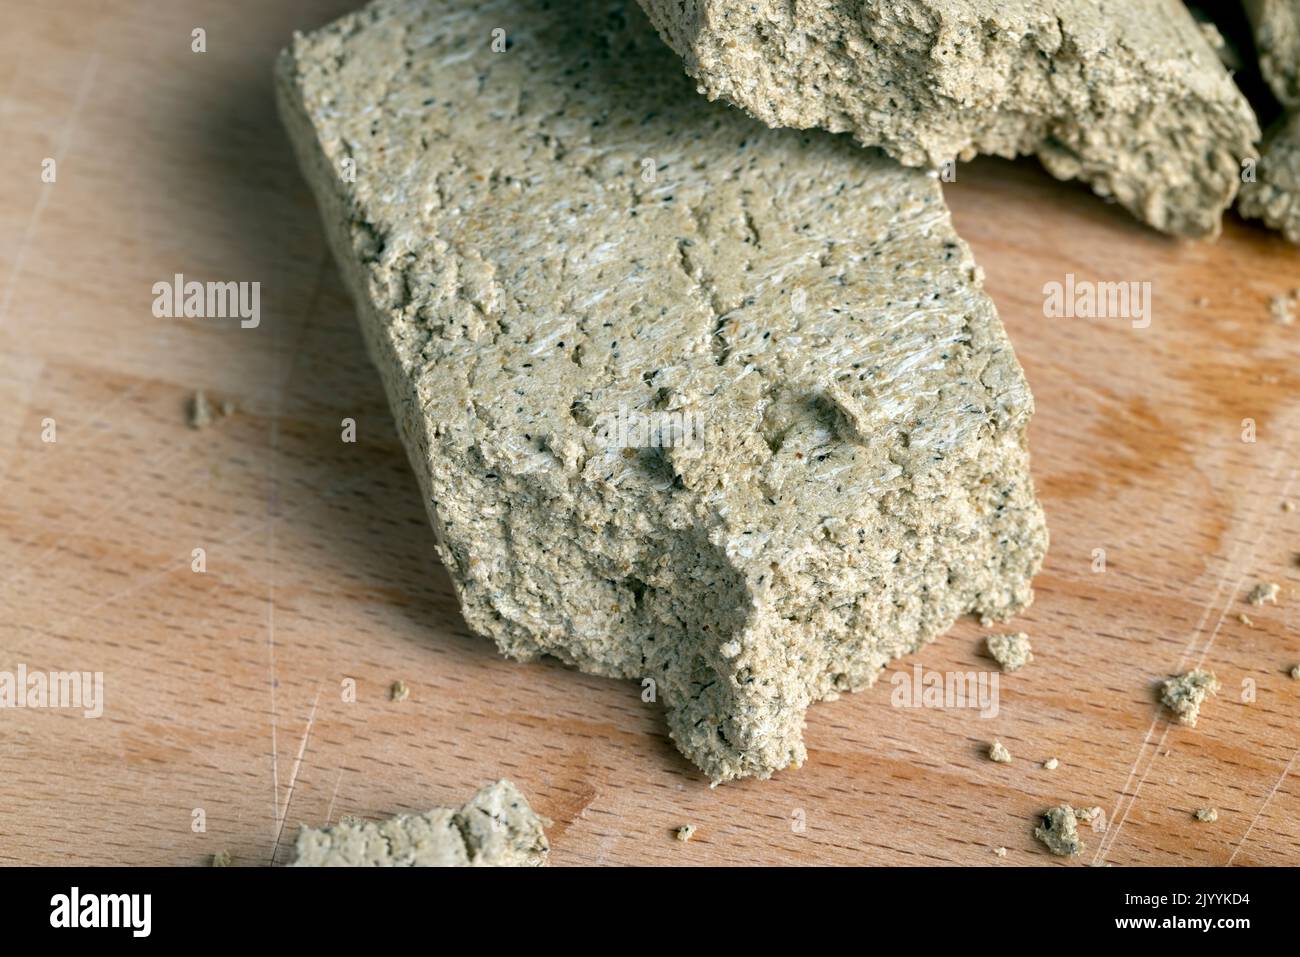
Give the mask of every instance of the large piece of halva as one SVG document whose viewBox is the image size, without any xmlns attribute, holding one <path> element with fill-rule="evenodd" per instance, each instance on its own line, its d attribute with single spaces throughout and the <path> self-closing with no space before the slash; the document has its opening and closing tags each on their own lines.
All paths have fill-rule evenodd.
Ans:
<svg viewBox="0 0 1300 957">
<path fill-rule="evenodd" d="M 1300 0 L 1243 0 L 1253 30 L 1256 50 L 1261 72 L 1273 92 L 1284 105 L 1291 109 L 1300 109 Z"/>
<path fill-rule="evenodd" d="M 684 59 L 687 71 L 710 98 L 725 98 L 772 126 L 848 131 L 864 145 L 880 147 L 907 165 L 936 167 L 983 153 L 1009 157 L 1036 153 L 1049 172 L 1062 179 L 1080 178 L 1159 230 L 1190 236 L 1217 235 L 1222 214 L 1237 193 L 1242 161 L 1254 156 L 1259 133 L 1253 113 L 1181 0 L 755 0 L 640 0 L 663 37 Z"/>
<path fill-rule="evenodd" d="M 771 130 L 698 95 L 634 3 L 615 0 L 450 2 L 382 0 L 308 36 L 297 36 L 278 66 L 280 105 L 323 217 L 424 494 L 467 623 L 516 660 L 551 655 L 591 673 L 639 680 L 642 699 L 662 701 L 676 745 L 716 782 L 800 764 L 805 711 L 814 700 L 869 685 L 889 660 L 917 649 L 967 611 L 1001 619 L 1027 606 L 1047 539 L 1030 480 L 1025 438 L 1032 397 L 968 248 L 954 233 L 936 180 L 829 134 Z"/>
<path fill-rule="evenodd" d="M 1254 179 L 1243 184 L 1238 209 L 1244 217 L 1260 219 L 1269 227 L 1280 231 L 1291 242 L 1300 244 L 1300 0 L 1246 0 L 1246 7 L 1252 24 L 1261 71 L 1275 95 L 1291 112 L 1277 121 L 1269 130 Z"/>
<path fill-rule="evenodd" d="M 336 825 L 315 829 L 302 827 L 296 845 L 295 867 L 443 867 L 466 866 L 544 866 L 550 848 L 543 828 L 551 823 L 535 813 L 515 786 L 505 779 L 483 787 L 461 809 L 439 808 L 417 815 L 400 815 L 381 822 L 345 820 Z"/>
</svg>

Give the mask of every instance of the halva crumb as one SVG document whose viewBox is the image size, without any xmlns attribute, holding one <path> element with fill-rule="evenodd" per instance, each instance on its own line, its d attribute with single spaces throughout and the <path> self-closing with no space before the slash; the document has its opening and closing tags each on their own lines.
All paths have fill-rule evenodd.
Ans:
<svg viewBox="0 0 1300 957">
<path fill-rule="evenodd" d="M 1201 705 L 1209 695 L 1216 694 L 1220 686 L 1217 678 L 1213 673 L 1202 669 L 1198 669 L 1166 680 L 1162 683 L 1161 698 L 1162 704 L 1175 714 L 1179 723 L 1192 727 L 1196 726 Z"/>
<path fill-rule="evenodd" d="M 211 864 L 212 867 L 227 867 L 231 866 L 232 860 L 231 856 L 227 850 L 222 850 L 212 855 Z"/>
<path fill-rule="evenodd" d="M 1099 827 L 1100 823 L 1104 820 L 1104 814 L 1103 809 L 1099 806 L 1094 806 L 1089 808 L 1078 808 L 1074 810 L 1075 817 L 1079 821 L 1094 826 L 1094 830 L 1099 829 L 1105 829 Z"/>
<path fill-rule="evenodd" d="M 993 853 L 997 856 L 1004 859 L 1007 855 L 1007 849 L 1004 847 L 998 847 L 994 849 Z"/>
<path fill-rule="evenodd" d="M 212 410 L 209 402 L 203 390 L 196 390 L 188 405 L 188 425 L 194 429 L 202 429 L 208 426 L 212 420 Z"/>
<path fill-rule="evenodd" d="M 1078 836 L 1075 811 L 1070 805 L 1060 805 L 1043 813 L 1040 824 L 1035 829 L 1034 833 L 1036 838 L 1045 845 L 1050 852 L 1059 856 L 1078 856 L 1085 846 Z"/>
<path fill-rule="evenodd" d="M 1196 810 L 1194 815 L 1196 819 L 1201 822 L 1210 823 L 1217 821 L 1218 817 L 1218 813 L 1217 808 L 1209 807 L 1207 808 L 1201 808 Z"/>
<path fill-rule="evenodd" d="M 393 683 L 390 689 L 390 699 L 395 702 L 400 702 L 404 701 L 409 697 L 410 693 L 409 687 L 401 679 Z"/>
<path fill-rule="evenodd" d="M 1261 582 L 1255 586 L 1247 596 L 1248 603 L 1254 606 L 1261 606 L 1266 603 L 1276 604 L 1280 589 L 1278 584 L 1270 582 Z"/>
<path fill-rule="evenodd" d="M 1055 756 L 1046 760 L 1043 764 L 1043 768 L 1049 770 L 1056 770 L 1059 766 L 1059 761 Z"/>
<path fill-rule="evenodd" d="M 676 829 L 676 839 L 680 842 L 689 842 L 694 835 L 697 829 L 695 825 L 691 824 L 685 824 Z"/>
<path fill-rule="evenodd" d="M 1021 632 L 986 636 L 986 645 L 989 653 L 998 663 L 1003 672 L 1013 672 L 1033 661 L 1030 642 L 1027 635 Z"/>
<path fill-rule="evenodd" d="M 999 741 L 995 740 L 992 744 L 989 749 L 988 755 L 991 760 L 998 763 L 1010 763 L 1012 760 L 1012 756 L 1008 749 Z"/>
<path fill-rule="evenodd" d="M 1289 295 L 1274 295 L 1270 301 L 1270 312 L 1275 321 L 1284 325 L 1292 325 L 1295 320 L 1294 308 L 1295 302 Z"/>
</svg>

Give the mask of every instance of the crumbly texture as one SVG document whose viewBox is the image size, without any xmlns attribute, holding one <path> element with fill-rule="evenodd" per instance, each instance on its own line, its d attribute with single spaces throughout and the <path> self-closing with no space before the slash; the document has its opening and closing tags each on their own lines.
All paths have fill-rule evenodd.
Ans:
<svg viewBox="0 0 1300 957">
<path fill-rule="evenodd" d="M 232 858 L 228 851 L 222 850 L 212 855 L 211 864 L 212 867 L 228 867 L 232 865 Z"/>
<path fill-rule="evenodd" d="M 681 842 L 685 843 L 691 840 L 697 830 L 695 825 L 689 824 L 685 824 L 678 828 L 676 832 L 676 839 Z"/>
<path fill-rule="evenodd" d="M 1042 814 L 1040 823 L 1034 830 L 1035 837 L 1046 846 L 1051 853 L 1060 856 L 1078 856 L 1085 846 L 1078 834 L 1075 809 L 1068 805 L 1061 805 L 1050 809 Z"/>
<path fill-rule="evenodd" d="M 310 181 L 417 476 L 467 624 L 516 660 L 551 655 L 594 674 L 654 681 L 675 744 L 716 783 L 802 763 L 805 709 L 830 694 L 869 687 L 887 662 L 928 642 L 965 612 L 1002 619 L 1025 607 L 1048 540 L 1028 472 L 1025 428 L 1033 408 L 1027 385 L 968 248 L 954 233 L 936 181 L 837 137 L 765 129 L 734 110 L 702 100 L 633 2 L 580 0 L 561 9 L 539 0 L 465 4 L 383 0 L 295 42 L 278 63 L 280 109 Z M 693 414 L 702 425 L 702 443 L 620 448 L 601 427 L 620 415 Z M 509 50 L 494 54 L 488 40 L 499 24 L 509 29 Z"/>
<path fill-rule="evenodd" d="M 1244 5 L 1251 23 L 1261 72 L 1279 101 L 1291 109 L 1300 109 L 1300 0 L 1244 0 Z"/>
<path fill-rule="evenodd" d="M 379 823 L 346 818 L 333 826 L 316 829 L 303 827 L 297 840 L 295 866 L 437 867 L 442 866 L 544 866 L 550 849 L 544 830 L 551 822 L 535 813 L 511 781 L 502 780 L 482 788 L 461 809 L 438 808 L 421 815 L 401 815 Z"/>
<path fill-rule="evenodd" d="M 1059 766 L 1060 762 L 1057 758 L 1053 757 L 1046 760 L 1043 764 L 1043 768 L 1049 770 L 1056 770 Z"/>
<path fill-rule="evenodd" d="M 1204 670 L 1198 669 L 1163 681 L 1161 689 L 1161 701 L 1164 706 L 1174 713 L 1179 723 L 1192 727 L 1196 726 L 1201 706 L 1208 696 L 1218 693 L 1220 685 L 1214 673 Z"/>
<path fill-rule="evenodd" d="M 1289 242 L 1300 243 L 1300 109 L 1279 120 L 1269 131 L 1264 144 L 1263 155 L 1258 164 L 1255 181 L 1243 184 L 1238 209 L 1242 216 L 1262 220 L 1267 227 L 1280 231 Z"/>
<path fill-rule="evenodd" d="M 1005 858 L 1007 855 L 1007 849 L 1004 847 L 998 847 L 993 850 L 995 855 L 1001 858 Z"/>
<path fill-rule="evenodd" d="M 989 748 L 988 755 L 991 760 L 997 763 L 1010 763 L 1012 760 L 1012 756 L 1008 749 L 999 741 L 995 740 Z"/>
<path fill-rule="evenodd" d="M 1292 667 L 1290 671 L 1290 675 L 1292 679 L 1300 681 L 1300 664 Z"/>
<path fill-rule="evenodd" d="M 403 680 L 397 680 L 390 686 L 390 699 L 394 702 L 400 703 L 408 699 L 411 692 Z"/>
<path fill-rule="evenodd" d="M 1216 808 L 1198 808 L 1194 814 L 1196 820 L 1206 823 L 1212 823 L 1217 821 L 1218 817 L 1218 812 Z"/>
<path fill-rule="evenodd" d="M 1247 596 L 1248 603 L 1254 606 L 1261 606 L 1267 603 L 1276 604 L 1280 589 L 1278 584 L 1270 582 L 1261 582 L 1254 586 Z"/>
<path fill-rule="evenodd" d="M 1237 193 L 1241 160 L 1254 156 L 1259 133 L 1255 115 L 1181 0 L 896 0 L 874 3 L 838 0 L 641 0 L 664 39 L 683 57 L 687 71 L 710 98 L 725 98 L 770 125 L 851 132 L 863 145 L 881 147 L 908 166 L 935 166 L 980 154 L 1007 156 L 1036 153 L 1049 172 L 1062 179 L 1082 179 L 1159 230 L 1189 236 L 1217 235 L 1222 213 Z"/>
<path fill-rule="evenodd" d="M 986 636 L 986 645 L 988 652 L 998 663 L 1003 672 L 1014 672 L 1033 660 L 1030 642 L 1026 634 L 1021 632 Z"/>
</svg>

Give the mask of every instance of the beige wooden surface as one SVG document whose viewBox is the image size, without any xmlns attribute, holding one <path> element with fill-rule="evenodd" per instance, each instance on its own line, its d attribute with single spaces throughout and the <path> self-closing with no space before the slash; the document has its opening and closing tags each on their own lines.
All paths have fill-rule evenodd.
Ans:
<svg viewBox="0 0 1300 957">
<path fill-rule="evenodd" d="M 583 676 L 555 664 L 513 665 L 467 633 L 434 552 L 419 498 L 306 190 L 272 109 L 269 62 L 294 29 L 322 25 L 350 2 L 167 2 L 2 0 L 0 17 L 0 668 L 104 671 L 106 708 L 99 720 L 60 710 L 0 710 L 0 863 L 200 863 L 224 849 L 241 865 L 286 861 L 297 825 L 460 803 L 482 782 L 508 775 L 552 819 L 553 863 L 1054 863 L 1031 837 L 1035 812 L 1060 801 L 1104 807 L 1110 828 L 1087 836 L 1085 862 L 1300 864 L 1300 685 L 1286 674 L 1300 659 L 1300 513 L 1281 510 L 1296 481 L 1300 393 L 1300 330 L 1270 320 L 1268 297 L 1300 285 L 1298 252 L 1233 218 L 1218 245 L 1179 244 L 1146 231 L 1078 186 L 1053 182 L 1031 162 L 977 161 L 947 188 L 959 230 L 974 247 L 1037 397 L 1033 466 L 1054 539 L 1032 609 L 1014 624 L 1032 634 L 1037 661 L 1001 684 L 1000 714 L 891 707 L 889 684 L 811 709 L 804 769 L 713 789 L 671 747 L 660 711 L 640 701 L 638 686 Z M 1044 319 L 1042 285 L 1065 277 L 1153 282 L 1154 321 L 1142 331 L 1121 320 Z M 151 285 L 179 272 L 193 279 L 262 282 L 262 325 L 153 317 Z M 1203 661 L 1225 684 L 1195 731 L 1169 725 L 1154 703 L 1153 681 Z M 985 670 L 978 624 L 968 621 L 896 669 Z M 196 386 L 239 403 L 239 414 L 201 432 L 185 427 L 185 402 Z M 1260 578 L 1283 584 L 1278 607 L 1246 608 L 1243 595 Z M 982 756 L 994 736 L 1017 756 L 1007 767 Z M 340 442 L 341 418 L 357 420 L 358 442 Z M 190 52 L 193 28 L 206 28 L 208 53 Z M 1193 809 L 1218 807 L 1218 824 L 1194 823 Z M 57 183 L 40 182 L 43 158 L 57 159 Z M 685 821 L 700 827 L 689 845 L 671 839 Z M 207 574 L 191 571 L 193 548 L 207 549 Z M 387 700 L 395 679 L 412 689 L 405 703 Z M 1257 422 L 1258 441 L 1241 441 L 1242 419 Z M 57 442 L 41 442 L 44 419 L 55 419 Z M 1091 571 L 1095 548 L 1108 554 L 1105 574 Z M 350 677 L 359 700 L 342 700 Z"/>
</svg>

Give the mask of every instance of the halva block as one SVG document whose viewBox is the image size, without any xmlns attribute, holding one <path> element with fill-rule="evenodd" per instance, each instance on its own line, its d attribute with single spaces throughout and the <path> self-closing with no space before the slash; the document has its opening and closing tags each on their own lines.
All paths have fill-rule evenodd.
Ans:
<svg viewBox="0 0 1300 957">
<path fill-rule="evenodd" d="M 294 42 L 278 68 L 280 106 L 381 374 L 467 624 L 518 661 L 550 655 L 588 672 L 638 681 L 641 699 L 663 703 L 672 740 L 716 783 L 802 763 L 804 713 L 814 701 L 871 685 L 885 664 L 931 640 L 964 612 L 1002 619 L 1025 607 L 1048 540 L 1029 474 L 1025 432 L 1032 396 L 968 248 L 954 233 L 937 181 L 838 136 L 764 128 L 736 110 L 700 98 L 634 3 L 613 0 L 449 2 L 382 0 Z"/>
</svg>

